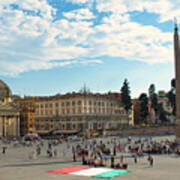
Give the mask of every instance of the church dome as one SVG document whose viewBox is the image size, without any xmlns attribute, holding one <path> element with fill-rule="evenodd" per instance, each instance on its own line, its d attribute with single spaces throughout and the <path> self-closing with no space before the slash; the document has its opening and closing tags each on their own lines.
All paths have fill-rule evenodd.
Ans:
<svg viewBox="0 0 180 180">
<path fill-rule="evenodd" d="M 12 93 L 10 89 L 6 83 L 4 83 L 1 79 L 0 81 L 0 98 L 9 97 L 13 96 L 12 95 Z"/>
</svg>

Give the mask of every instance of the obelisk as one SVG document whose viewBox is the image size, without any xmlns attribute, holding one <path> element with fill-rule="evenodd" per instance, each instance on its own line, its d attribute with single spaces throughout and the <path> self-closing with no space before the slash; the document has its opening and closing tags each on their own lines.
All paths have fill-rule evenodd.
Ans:
<svg viewBox="0 0 180 180">
<path fill-rule="evenodd" d="M 177 123 L 175 132 L 176 136 L 176 141 L 179 145 L 180 143 L 180 51 L 179 38 L 177 22 L 175 19 L 174 35 L 174 52 L 175 68 L 175 75 L 176 91 L 176 123 Z"/>
</svg>

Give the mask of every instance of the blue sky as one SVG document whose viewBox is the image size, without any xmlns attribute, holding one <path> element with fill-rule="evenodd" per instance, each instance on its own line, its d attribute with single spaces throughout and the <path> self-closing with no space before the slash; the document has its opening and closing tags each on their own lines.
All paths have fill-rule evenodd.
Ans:
<svg viewBox="0 0 180 180">
<path fill-rule="evenodd" d="M 170 82 L 174 75 L 173 34 L 173 20 L 175 16 L 180 19 L 180 0 L 67 0 L 13 0 L 9 1 L 5 0 L 0 0 L 0 78 L 8 84 L 12 90 L 14 94 L 25 95 L 52 95 L 75 91 L 79 91 L 84 84 L 89 87 L 92 92 L 98 92 L 119 91 L 126 77 L 129 81 L 132 97 L 137 97 L 143 92 L 147 92 L 151 83 L 155 84 L 157 90 L 163 90 L 168 91 L 170 88 Z"/>
</svg>

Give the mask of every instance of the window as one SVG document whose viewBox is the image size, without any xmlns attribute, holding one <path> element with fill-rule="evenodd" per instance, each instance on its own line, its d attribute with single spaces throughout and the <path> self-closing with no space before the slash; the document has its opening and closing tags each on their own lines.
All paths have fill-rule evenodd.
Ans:
<svg viewBox="0 0 180 180">
<path fill-rule="evenodd" d="M 102 106 L 104 106 L 104 102 L 102 102 Z"/>
<path fill-rule="evenodd" d="M 64 115 L 65 114 L 65 110 L 63 108 L 62 110 L 62 114 Z"/>
<path fill-rule="evenodd" d="M 81 105 L 81 101 L 79 99 L 78 104 L 79 105 Z"/>
<path fill-rule="evenodd" d="M 102 105 L 101 104 L 101 102 L 98 102 L 98 106 Z"/>
<path fill-rule="evenodd" d="M 71 124 L 69 123 L 67 123 L 67 130 L 70 130 L 71 128 Z"/>
<path fill-rule="evenodd" d="M 70 109 L 67 109 L 67 114 L 70 114 Z"/>
<path fill-rule="evenodd" d="M 70 101 L 66 102 L 66 106 L 70 106 L 70 102 L 68 102 Z"/>
<path fill-rule="evenodd" d="M 94 101 L 94 106 L 96 106 L 96 101 Z"/>
<path fill-rule="evenodd" d="M 52 108 L 52 103 L 51 104 L 50 102 L 49 107 Z"/>
<path fill-rule="evenodd" d="M 78 111 L 79 114 L 81 114 L 81 108 L 79 108 Z"/>
<path fill-rule="evenodd" d="M 72 110 L 72 114 L 75 114 L 76 112 L 74 107 Z"/>
<path fill-rule="evenodd" d="M 42 103 L 41 106 L 42 109 L 44 107 Z"/>
<path fill-rule="evenodd" d="M 46 115 L 48 115 L 48 111 L 46 109 L 45 114 Z"/>
<path fill-rule="evenodd" d="M 64 107 L 64 102 L 61 103 L 62 107 Z"/>
<path fill-rule="evenodd" d="M 75 101 L 72 101 L 72 106 L 75 106 Z"/>
<path fill-rule="evenodd" d="M 93 105 L 92 104 L 92 101 L 90 99 L 89 101 L 89 106 Z"/>
<path fill-rule="evenodd" d="M 45 104 L 45 108 L 48 108 L 48 104 Z"/>
<path fill-rule="evenodd" d="M 57 103 L 54 105 L 57 107 L 60 105 Z"/>
<path fill-rule="evenodd" d="M 103 108 L 102 111 L 103 114 L 105 114 L 105 108 Z"/>
<path fill-rule="evenodd" d="M 92 111 L 92 108 L 89 108 L 89 112 L 91 115 Z"/>
<path fill-rule="evenodd" d="M 59 114 L 59 112 L 57 108 L 56 110 L 56 116 L 60 115 Z"/>
<path fill-rule="evenodd" d="M 96 113 L 96 108 L 94 108 L 94 113 Z"/>
</svg>

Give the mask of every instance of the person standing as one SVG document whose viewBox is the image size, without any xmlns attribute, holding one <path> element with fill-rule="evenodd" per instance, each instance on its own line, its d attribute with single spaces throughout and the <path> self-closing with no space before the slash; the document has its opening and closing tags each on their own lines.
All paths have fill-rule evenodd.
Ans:
<svg viewBox="0 0 180 180">
<path fill-rule="evenodd" d="M 6 152 L 7 146 L 4 144 L 2 148 L 2 153 L 5 154 Z"/>
<path fill-rule="evenodd" d="M 151 168 L 153 165 L 153 161 L 154 161 L 152 156 L 150 156 L 150 164 Z"/>
<path fill-rule="evenodd" d="M 135 153 L 134 158 L 134 163 L 137 164 L 137 155 Z"/>
<path fill-rule="evenodd" d="M 114 156 L 112 154 L 111 159 L 111 168 L 114 168 Z"/>
<path fill-rule="evenodd" d="M 116 145 L 114 145 L 113 149 L 113 153 L 115 157 L 116 155 Z"/>
<path fill-rule="evenodd" d="M 72 146 L 72 151 L 73 157 L 73 161 L 76 162 L 76 154 L 74 146 Z"/>
<path fill-rule="evenodd" d="M 123 155 L 121 155 L 120 160 L 120 164 L 123 164 L 124 159 Z"/>
<path fill-rule="evenodd" d="M 153 164 L 153 158 L 150 154 L 148 157 L 149 164 L 152 168 Z"/>
</svg>

